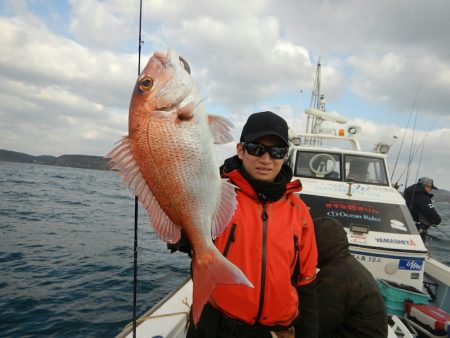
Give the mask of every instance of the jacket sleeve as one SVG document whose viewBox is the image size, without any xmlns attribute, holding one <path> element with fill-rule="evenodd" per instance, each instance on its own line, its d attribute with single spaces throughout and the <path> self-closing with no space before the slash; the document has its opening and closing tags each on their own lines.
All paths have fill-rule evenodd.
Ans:
<svg viewBox="0 0 450 338">
<path fill-rule="evenodd" d="M 296 288 L 300 299 L 299 306 L 299 312 L 300 314 L 298 322 L 295 325 L 295 331 L 296 337 L 305 338 L 317 338 L 319 330 L 319 316 L 317 299 L 316 284 L 316 280 L 310 283 Z"/>
<path fill-rule="evenodd" d="M 167 248 L 171 250 L 171 253 L 178 251 L 185 253 L 187 253 L 189 257 L 192 257 L 192 247 L 184 231 L 181 231 L 181 236 L 179 241 L 175 243 L 171 244 L 172 243 L 167 243 Z"/>
<path fill-rule="evenodd" d="M 300 271 L 299 278 L 297 282 L 297 286 L 305 285 L 312 282 L 316 277 L 316 271 L 318 256 L 313 223 L 311 216 L 307 207 L 302 201 L 301 205 L 302 209 L 303 219 L 303 226 L 301 235 L 299 252 L 300 256 L 299 262 L 300 266 Z"/>
<path fill-rule="evenodd" d="M 417 200 L 415 204 L 419 209 L 419 220 L 421 216 L 422 217 L 423 217 L 432 224 L 436 225 L 440 224 L 441 220 L 441 218 L 434 207 L 431 200 L 428 196 L 424 196 L 420 195 L 422 196 L 416 196 Z"/>
</svg>

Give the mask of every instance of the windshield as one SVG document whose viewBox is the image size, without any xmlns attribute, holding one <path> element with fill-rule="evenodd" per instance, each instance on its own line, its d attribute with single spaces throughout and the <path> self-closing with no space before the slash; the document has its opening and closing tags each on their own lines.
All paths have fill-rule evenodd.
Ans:
<svg viewBox="0 0 450 338">
<path fill-rule="evenodd" d="M 377 158 L 356 156 L 350 155 L 345 155 L 345 166 L 346 180 L 353 180 L 354 182 L 361 183 L 375 184 L 384 185 L 388 185 L 387 177 L 383 159 Z"/>
<path fill-rule="evenodd" d="M 297 151 L 296 162 L 294 168 L 294 176 L 314 178 L 323 178 L 333 180 L 342 180 L 341 169 L 341 161 L 340 154 L 336 154 L 323 152 L 303 151 Z"/>
<path fill-rule="evenodd" d="M 352 181 L 358 183 L 389 186 L 386 170 L 384 158 L 382 158 L 354 155 L 343 155 L 339 153 L 315 151 L 296 150 L 295 163 L 293 163 L 293 152 L 287 162 L 293 167 L 294 176 L 300 177 L 321 179 L 337 181 Z"/>
</svg>

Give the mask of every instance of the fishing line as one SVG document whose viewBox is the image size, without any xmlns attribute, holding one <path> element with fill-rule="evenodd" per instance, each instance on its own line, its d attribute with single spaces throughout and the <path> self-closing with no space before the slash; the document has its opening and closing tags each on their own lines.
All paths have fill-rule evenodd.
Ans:
<svg viewBox="0 0 450 338">
<path fill-rule="evenodd" d="M 138 247 L 138 198 L 139 197 L 135 196 L 134 206 L 135 211 L 134 234 L 134 266 L 133 289 L 133 338 L 136 338 L 136 323 L 137 317 L 136 319 L 137 297 L 137 269 Z M 140 0 L 139 19 L 139 30 L 138 53 L 138 77 L 140 73 L 141 49 L 144 42 L 142 39 L 141 31 L 142 23 L 142 0 Z"/>
</svg>

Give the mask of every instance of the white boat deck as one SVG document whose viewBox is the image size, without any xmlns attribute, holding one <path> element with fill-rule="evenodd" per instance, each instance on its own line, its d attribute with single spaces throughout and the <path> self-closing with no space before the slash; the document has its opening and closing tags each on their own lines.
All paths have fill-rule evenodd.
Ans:
<svg viewBox="0 0 450 338">
<path fill-rule="evenodd" d="M 189 315 L 190 306 L 192 302 L 192 280 L 188 279 L 182 283 L 177 289 L 163 299 L 137 320 L 136 337 L 143 338 L 182 338 L 186 337 L 187 326 Z M 116 338 L 133 338 L 133 326 L 131 322 Z"/>
</svg>

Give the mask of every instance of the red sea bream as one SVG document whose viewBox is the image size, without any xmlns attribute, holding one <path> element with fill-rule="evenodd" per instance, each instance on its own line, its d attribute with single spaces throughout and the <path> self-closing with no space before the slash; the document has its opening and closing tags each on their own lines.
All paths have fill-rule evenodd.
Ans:
<svg viewBox="0 0 450 338">
<path fill-rule="evenodd" d="M 127 187 L 133 187 L 133 192 L 149 214 L 151 225 L 161 239 L 169 243 L 177 243 L 183 228 L 193 248 L 193 320 L 197 323 L 204 305 L 218 283 L 252 285 L 242 272 L 216 249 L 212 240 L 222 232 L 230 220 L 236 207 L 235 187 L 221 179 L 216 164 L 213 143 L 225 143 L 232 140 L 229 130 L 232 126 L 227 120 L 219 116 L 207 115 L 202 106 L 186 62 L 177 55 L 174 50 L 169 49 L 168 53 L 155 52 L 138 78 L 132 96 L 129 111 L 129 132 L 107 156 L 112 158 L 113 169 L 117 169 Z"/>
</svg>

